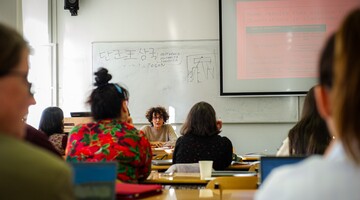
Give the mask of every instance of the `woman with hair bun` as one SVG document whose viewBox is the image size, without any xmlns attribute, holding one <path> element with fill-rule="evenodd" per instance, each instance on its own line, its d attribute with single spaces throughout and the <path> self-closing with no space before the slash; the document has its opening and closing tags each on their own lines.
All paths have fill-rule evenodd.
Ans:
<svg viewBox="0 0 360 200">
<path fill-rule="evenodd" d="M 95 74 L 95 84 L 96 88 L 92 91 L 88 101 L 91 107 L 92 118 L 96 121 L 90 123 L 78 125 L 73 128 L 69 134 L 69 138 L 66 151 L 66 160 L 70 162 L 80 162 L 84 161 L 91 162 L 97 162 L 116 161 L 118 164 L 118 171 L 117 179 L 126 182 L 135 182 L 146 179 L 151 170 L 151 151 L 150 144 L 142 132 L 137 130 L 132 124 L 128 123 L 130 117 L 128 107 L 129 93 L 125 88 L 115 83 L 109 83 L 112 77 L 105 68 L 100 68 Z"/>
</svg>

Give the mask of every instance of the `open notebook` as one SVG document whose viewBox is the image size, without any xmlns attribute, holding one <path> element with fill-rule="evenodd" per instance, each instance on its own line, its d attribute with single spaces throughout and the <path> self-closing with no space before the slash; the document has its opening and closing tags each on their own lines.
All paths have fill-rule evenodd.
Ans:
<svg viewBox="0 0 360 200">
<path fill-rule="evenodd" d="M 298 162 L 306 158 L 307 157 L 290 157 L 292 156 L 286 157 L 280 157 L 270 156 L 260 157 L 260 169 L 261 183 L 265 181 L 265 180 L 271 172 L 274 169 L 280 166 L 285 165 L 293 164 Z"/>
<path fill-rule="evenodd" d="M 168 159 L 164 160 L 152 160 L 152 164 L 155 165 L 172 165 L 172 159 Z"/>
</svg>

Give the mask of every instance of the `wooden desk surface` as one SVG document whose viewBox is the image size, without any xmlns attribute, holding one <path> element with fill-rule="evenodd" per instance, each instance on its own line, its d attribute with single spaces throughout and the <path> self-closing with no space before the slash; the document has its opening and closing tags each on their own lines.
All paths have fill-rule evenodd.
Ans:
<svg viewBox="0 0 360 200">
<path fill-rule="evenodd" d="M 223 190 L 221 196 L 219 190 L 202 189 L 198 190 L 192 190 L 172 189 L 168 189 L 170 190 L 165 190 L 160 194 L 146 198 L 144 199 L 149 200 L 161 200 L 165 199 L 170 200 L 178 200 L 189 199 L 194 200 L 198 199 L 205 200 L 203 199 L 210 200 L 231 200 L 235 199 L 240 200 L 250 200 L 254 199 L 254 197 L 256 190 Z"/>
<path fill-rule="evenodd" d="M 65 117 L 64 120 L 64 131 L 66 132 L 70 132 L 72 128 L 76 125 L 81 124 L 92 122 L 94 120 L 90 117 Z"/>
<path fill-rule="evenodd" d="M 171 176 L 163 173 L 152 172 L 147 179 L 148 180 L 143 181 L 143 183 L 148 184 L 153 184 L 172 185 L 182 185 L 180 184 L 187 185 L 206 185 L 208 182 L 208 180 L 201 180 L 200 178 L 200 174 L 198 173 L 175 173 Z"/>
<path fill-rule="evenodd" d="M 259 161 L 261 156 L 263 155 L 259 155 L 253 154 L 255 155 L 250 154 L 252 155 L 245 155 L 241 156 L 243 162 L 244 161 Z"/>
<path fill-rule="evenodd" d="M 151 184 L 172 185 L 189 185 L 206 186 L 207 184 L 211 179 L 205 180 L 201 180 L 200 177 L 200 173 L 175 173 L 171 174 L 163 173 L 159 173 L 155 171 L 152 171 L 150 175 L 148 176 L 147 180 L 146 180 L 141 183 L 147 184 Z M 211 177 L 214 178 L 221 176 L 229 176 L 229 175 L 225 173 L 224 175 L 215 175 Z M 255 172 L 250 176 L 256 176 Z M 244 174 L 245 176 L 249 176 L 251 174 Z"/>
<path fill-rule="evenodd" d="M 249 170 L 249 169 L 251 166 L 251 164 L 232 164 L 234 165 L 230 165 L 227 169 L 226 167 L 226 170 L 234 170 L 245 171 Z M 162 171 L 166 171 L 171 165 L 152 165 L 151 168 L 152 170 L 156 170 L 160 172 Z"/>
</svg>

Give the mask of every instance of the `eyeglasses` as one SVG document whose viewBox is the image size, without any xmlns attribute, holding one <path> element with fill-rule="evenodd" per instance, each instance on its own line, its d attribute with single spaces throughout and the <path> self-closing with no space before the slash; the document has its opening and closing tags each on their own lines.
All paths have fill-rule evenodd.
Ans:
<svg viewBox="0 0 360 200">
<path fill-rule="evenodd" d="M 29 95 L 34 96 L 35 93 L 34 90 L 32 83 L 29 82 L 28 85 L 28 89 Z"/>
<path fill-rule="evenodd" d="M 164 118 L 161 116 L 153 116 L 153 120 L 162 120 Z"/>
<path fill-rule="evenodd" d="M 25 84 L 27 84 L 28 88 L 29 95 L 33 96 L 34 94 L 33 87 L 32 83 L 29 82 L 27 78 L 28 74 L 29 73 L 17 71 L 11 71 L 7 74 L 5 75 L 11 76 L 15 76 L 19 77 L 24 80 Z"/>
</svg>

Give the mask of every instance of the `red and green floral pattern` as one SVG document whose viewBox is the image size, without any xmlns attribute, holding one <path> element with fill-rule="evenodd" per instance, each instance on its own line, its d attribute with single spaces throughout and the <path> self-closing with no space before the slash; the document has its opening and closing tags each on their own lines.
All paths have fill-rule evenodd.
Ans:
<svg viewBox="0 0 360 200">
<path fill-rule="evenodd" d="M 90 162 L 118 161 L 117 178 L 120 180 L 126 182 L 135 182 L 146 179 L 151 170 L 151 164 L 152 154 L 150 144 L 142 131 L 137 130 L 133 125 L 127 123 L 123 123 L 117 120 L 102 120 L 95 122 L 76 126 L 70 131 L 66 152 L 66 161 L 71 162 L 79 162 L 83 161 Z"/>
</svg>

